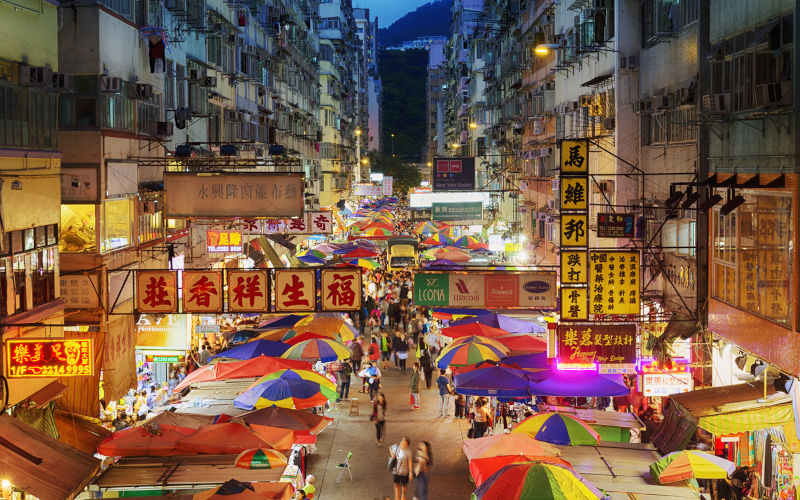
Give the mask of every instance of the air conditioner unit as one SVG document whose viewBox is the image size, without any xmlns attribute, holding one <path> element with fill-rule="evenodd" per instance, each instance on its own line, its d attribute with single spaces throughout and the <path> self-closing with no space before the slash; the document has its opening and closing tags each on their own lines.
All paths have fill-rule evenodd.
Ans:
<svg viewBox="0 0 800 500">
<path fill-rule="evenodd" d="M 136 95 L 138 99 L 148 100 L 152 99 L 153 93 L 153 87 L 151 84 L 141 83 L 136 83 Z"/>
<path fill-rule="evenodd" d="M 73 75 L 64 73 L 53 73 L 52 81 L 55 88 L 61 91 L 68 92 L 72 92 L 74 87 L 73 82 Z"/>
<path fill-rule="evenodd" d="M 19 67 L 19 80 L 21 85 L 26 86 L 31 86 L 48 87 L 52 85 L 53 81 L 53 74 L 51 69 L 41 66 L 25 66 L 23 65 Z"/>
<path fill-rule="evenodd" d="M 202 79 L 202 80 L 200 84 L 201 87 L 216 87 L 217 83 L 217 77 L 211 77 L 207 76 Z"/>
<path fill-rule="evenodd" d="M 754 94 L 755 102 L 755 106 L 759 108 L 764 107 L 777 106 L 791 103 L 792 92 L 791 81 L 786 82 L 778 82 L 756 85 Z"/>
<path fill-rule="evenodd" d="M 730 98 L 730 93 L 723 93 L 719 94 L 711 94 L 703 95 L 703 109 L 708 112 L 717 113 L 726 113 L 731 111 Z"/>
<path fill-rule="evenodd" d="M 633 105 L 633 109 L 634 113 L 641 113 L 649 111 L 651 109 L 652 105 L 651 101 L 647 99 L 643 99 L 645 100 L 640 100 L 634 101 Z"/>
<path fill-rule="evenodd" d="M 582 95 L 579 97 L 579 101 L 580 107 L 588 107 L 592 106 L 593 96 L 590 94 L 586 95 Z"/>
<path fill-rule="evenodd" d="M 611 130 L 615 129 L 615 118 L 604 118 L 602 123 L 603 129 L 607 130 Z"/>
<path fill-rule="evenodd" d="M 657 109 L 666 109 L 674 106 L 674 97 L 670 94 L 655 96 L 652 99 L 654 104 Z"/>
<path fill-rule="evenodd" d="M 152 136 L 163 137 L 169 136 L 173 135 L 173 123 L 170 121 L 160 121 L 156 122 L 150 122 L 150 131 Z"/>
<path fill-rule="evenodd" d="M 189 69 L 188 72 L 188 80 L 193 83 L 197 83 L 202 81 L 205 77 L 205 73 L 203 70 L 195 69 Z"/>
<path fill-rule="evenodd" d="M 104 93 L 117 93 L 121 91 L 122 87 L 122 79 L 118 77 L 114 77 L 105 75 L 101 75 L 99 80 L 100 86 L 100 91 Z"/>
</svg>

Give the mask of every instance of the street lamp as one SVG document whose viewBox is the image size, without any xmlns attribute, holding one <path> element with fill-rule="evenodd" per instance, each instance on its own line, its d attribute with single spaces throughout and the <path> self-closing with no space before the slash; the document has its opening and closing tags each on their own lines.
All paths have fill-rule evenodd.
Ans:
<svg viewBox="0 0 800 500">
<path fill-rule="evenodd" d="M 361 136 L 362 132 L 360 128 L 355 129 L 356 141 L 356 157 L 357 161 L 356 170 L 356 181 L 357 183 L 361 182 L 361 171 L 360 167 L 361 159 Z"/>
<path fill-rule="evenodd" d="M 478 126 L 478 124 L 474 122 L 470 122 L 472 123 L 469 123 L 469 128 L 473 129 L 473 130 L 477 128 Z"/>
<path fill-rule="evenodd" d="M 566 46 L 558 44 L 538 44 L 534 49 L 534 53 L 538 56 L 547 56 L 551 50 L 564 49 L 591 50 L 591 48 L 586 47 L 570 46 Z M 620 53 L 620 51 L 603 47 L 594 47 L 597 51 Z"/>
<path fill-rule="evenodd" d="M 394 140 L 395 134 L 393 133 L 390 134 L 391 138 L 391 152 L 393 158 L 394 156 Z"/>
</svg>

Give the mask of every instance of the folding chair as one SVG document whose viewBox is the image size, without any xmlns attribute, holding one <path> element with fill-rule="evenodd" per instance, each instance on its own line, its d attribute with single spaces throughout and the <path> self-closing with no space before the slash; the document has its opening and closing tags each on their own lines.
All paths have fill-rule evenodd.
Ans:
<svg viewBox="0 0 800 500">
<path fill-rule="evenodd" d="M 345 462 L 336 464 L 336 468 L 340 470 L 336 482 L 338 483 L 343 474 L 345 470 L 347 470 L 352 483 L 353 480 L 351 470 L 350 460 L 353 453 L 349 451 L 346 456 Z"/>
</svg>

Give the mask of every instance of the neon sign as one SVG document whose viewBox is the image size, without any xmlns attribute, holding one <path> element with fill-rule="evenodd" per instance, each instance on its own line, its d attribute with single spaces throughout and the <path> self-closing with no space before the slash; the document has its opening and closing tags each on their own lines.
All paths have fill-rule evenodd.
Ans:
<svg viewBox="0 0 800 500">
<path fill-rule="evenodd" d="M 6 376 L 10 378 L 64 377 L 93 376 L 94 370 L 92 339 L 86 338 L 60 338 L 58 339 L 11 339 L 7 341 L 5 346 L 6 358 Z"/>
</svg>

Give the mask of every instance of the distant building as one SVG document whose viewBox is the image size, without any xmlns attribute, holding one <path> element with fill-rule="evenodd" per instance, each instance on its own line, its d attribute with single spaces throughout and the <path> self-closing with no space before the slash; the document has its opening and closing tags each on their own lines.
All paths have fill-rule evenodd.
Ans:
<svg viewBox="0 0 800 500">
<path fill-rule="evenodd" d="M 426 162 L 431 162 L 434 156 L 444 154 L 446 147 L 444 133 L 444 90 L 442 86 L 447 80 L 445 64 L 444 51 L 446 39 L 432 40 L 428 48 L 428 76 L 426 90 L 426 144 L 423 156 Z"/>
<path fill-rule="evenodd" d="M 391 47 L 387 47 L 386 50 L 397 50 L 401 51 L 419 49 L 428 50 L 431 45 L 436 42 L 444 42 L 448 39 L 443 36 L 428 36 L 426 37 L 419 37 L 411 41 L 404 41 L 399 45 Z"/>
</svg>

